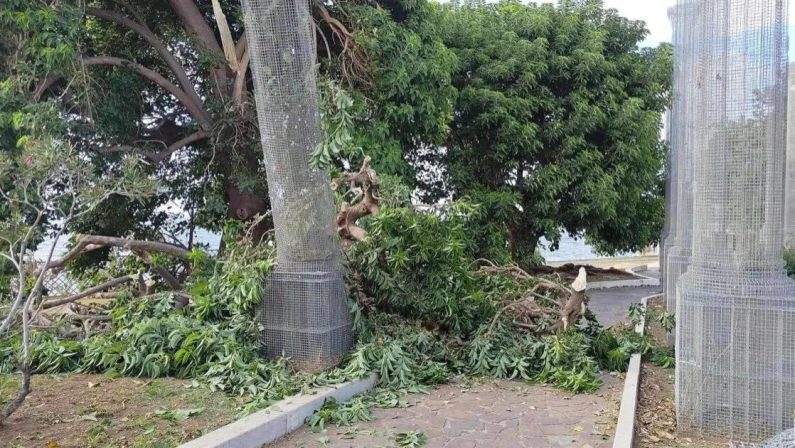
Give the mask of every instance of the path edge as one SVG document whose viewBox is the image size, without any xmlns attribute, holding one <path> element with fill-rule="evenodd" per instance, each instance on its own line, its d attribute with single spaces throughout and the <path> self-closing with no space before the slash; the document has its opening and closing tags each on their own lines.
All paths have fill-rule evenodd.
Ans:
<svg viewBox="0 0 795 448">
<path fill-rule="evenodd" d="M 635 435 L 635 426 L 642 357 L 640 353 L 632 354 L 626 375 L 614 440 L 613 448 L 632 448 Z M 654 294 L 641 299 L 642 309 L 642 320 L 636 325 L 635 330 L 638 334 L 643 335 L 645 331 L 645 324 L 647 312 L 648 300 L 662 295 L 660 294 Z"/>
<path fill-rule="evenodd" d="M 306 420 L 328 400 L 333 398 L 339 401 L 346 401 L 355 396 L 373 389 L 378 383 L 378 374 L 372 374 L 368 377 L 336 385 L 314 389 L 306 393 L 288 397 L 262 410 L 231 423 L 191 441 L 182 444 L 177 448 L 261 448 L 266 444 L 274 442 L 303 426 Z"/>
</svg>

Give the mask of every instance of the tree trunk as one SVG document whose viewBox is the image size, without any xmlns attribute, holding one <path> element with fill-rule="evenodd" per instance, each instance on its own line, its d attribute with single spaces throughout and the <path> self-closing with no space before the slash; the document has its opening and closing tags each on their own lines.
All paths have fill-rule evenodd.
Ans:
<svg viewBox="0 0 795 448">
<path fill-rule="evenodd" d="M 518 264 L 521 268 L 527 270 L 535 267 L 535 253 L 538 245 L 539 237 L 528 229 L 524 228 L 520 225 L 508 225 L 509 235 L 509 249 L 514 262 Z"/>
<path fill-rule="evenodd" d="M 239 187 L 244 179 L 264 177 L 259 169 L 260 164 L 259 153 L 252 151 L 246 151 L 246 154 L 239 154 L 244 160 L 237 162 L 233 160 L 237 157 L 227 157 L 221 168 L 224 174 L 225 188 L 228 204 L 227 218 L 247 222 L 255 219 L 257 215 L 265 213 L 270 210 L 270 205 L 265 188 L 258 189 L 254 191 L 245 191 Z M 258 222 L 252 229 L 244 228 L 241 238 L 247 237 L 256 244 L 260 242 L 265 233 L 273 228 L 273 221 L 269 217 Z M 265 184 L 263 178 L 261 184 Z"/>
</svg>

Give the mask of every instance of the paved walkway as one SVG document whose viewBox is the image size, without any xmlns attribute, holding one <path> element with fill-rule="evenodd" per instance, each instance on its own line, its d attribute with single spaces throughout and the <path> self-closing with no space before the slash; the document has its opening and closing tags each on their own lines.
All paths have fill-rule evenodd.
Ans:
<svg viewBox="0 0 795 448">
<path fill-rule="evenodd" d="M 595 314 L 600 323 L 606 327 L 613 326 L 622 322 L 628 322 L 628 310 L 631 304 L 639 302 L 644 297 L 658 293 L 662 290 L 659 286 L 652 286 L 650 287 L 614 288 L 588 291 L 587 294 L 590 298 L 589 307 Z"/>
<path fill-rule="evenodd" d="M 516 381 L 502 381 L 487 380 L 474 386 L 448 385 L 442 386 L 425 395 L 409 395 L 403 398 L 412 405 L 405 409 L 373 409 L 374 421 L 361 423 L 351 427 L 332 427 L 315 434 L 305 427 L 273 445 L 277 448 L 317 447 L 354 448 L 398 447 L 397 434 L 411 431 L 422 432 L 427 438 L 427 448 L 561 448 L 611 448 L 624 380 L 605 374 L 603 387 L 595 394 L 572 395 L 546 385 L 529 385 Z M 626 320 L 629 306 L 644 297 L 658 292 L 660 287 L 637 287 L 589 291 L 590 305 L 603 325 L 610 326 Z"/>
<path fill-rule="evenodd" d="M 352 448 L 400 447 L 395 439 L 400 432 L 421 431 L 427 438 L 427 448 L 542 448 L 575 447 L 607 448 L 611 446 L 623 384 L 620 379 L 605 374 L 605 385 L 595 394 L 572 395 L 546 385 L 528 385 L 517 381 L 489 380 L 468 389 L 459 385 L 444 385 L 425 395 L 409 395 L 404 398 L 411 406 L 404 409 L 374 409 L 374 421 L 357 424 L 352 427 L 330 427 L 318 434 L 303 428 L 275 444 L 275 448 L 316 447 Z"/>
</svg>

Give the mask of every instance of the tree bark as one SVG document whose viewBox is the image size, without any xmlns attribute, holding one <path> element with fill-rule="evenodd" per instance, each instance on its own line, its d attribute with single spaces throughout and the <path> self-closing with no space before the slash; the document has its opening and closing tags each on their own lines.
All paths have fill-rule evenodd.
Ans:
<svg viewBox="0 0 795 448">
<path fill-rule="evenodd" d="M 186 107 L 193 118 L 197 120 L 205 129 L 209 130 L 212 126 L 212 121 L 209 115 L 202 105 L 196 105 L 188 94 L 163 76 L 147 67 L 121 58 L 109 56 L 96 56 L 82 59 L 83 66 L 110 65 L 124 67 L 130 69 L 159 86 L 173 95 Z"/>
<path fill-rule="evenodd" d="M 191 102 L 198 107 L 202 106 L 203 102 L 194 89 L 194 85 L 188 76 L 183 66 L 156 35 L 144 25 L 134 21 L 114 12 L 97 8 L 87 7 L 85 13 L 113 22 L 137 33 L 158 52 L 177 79 L 183 91 L 191 98 Z"/>
<path fill-rule="evenodd" d="M 521 267 L 526 270 L 533 268 L 533 261 L 538 244 L 539 238 L 530 231 L 524 228 L 520 225 L 508 225 L 509 247 L 513 260 Z"/>
<path fill-rule="evenodd" d="M 31 391 L 31 369 L 26 360 L 20 369 L 23 377 L 22 380 L 22 388 L 16 398 L 8 404 L 0 415 L 0 425 L 17 410 L 20 408 Z"/>
<path fill-rule="evenodd" d="M 159 163 L 169 159 L 173 153 L 191 144 L 208 138 L 208 134 L 202 130 L 196 132 L 184 137 L 169 145 L 163 150 L 158 152 L 148 151 L 144 151 L 137 147 L 130 145 L 115 145 L 107 148 L 96 150 L 100 153 L 106 154 L 122 152 L 137 153 L 155 163 Z"/>
<path fill-rule="evenodd" d="M 170 5 L 185 26 L 189 33 L 193 35 L 196 44 L 199 51 L 209 52 L 216 59 L 225 64 L 226 58 L 223 50 L 216 37 L 214 32 L 193 0 L 169 0 Z M 220 99 L 226 98 L 229 87 L 227 68 L 225 66 L 216 68 L 211 70 L 213 75 L 217 94 Z"/>
</svg>

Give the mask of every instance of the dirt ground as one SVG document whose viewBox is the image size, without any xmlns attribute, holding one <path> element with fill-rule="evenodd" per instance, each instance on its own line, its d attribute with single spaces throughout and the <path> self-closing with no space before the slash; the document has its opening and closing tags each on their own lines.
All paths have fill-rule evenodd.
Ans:
<svg viewBox="0 0 795 448">
<path fill-rule="evenodd" d="M 636 435 L 635 448 L 678 448 L 682 447 L 705 448 L 727 448 L 728 440 L 708 439 L 689 434 L 678 433 L 676 426 L 676 414 L 674 400 L 674 369 L 667 369 L 654 365 L 649 362 L 644 362 L 641 369 L 640 389 L 636 419 Z M 664 311 L 665 307 L 664 300 L 660 297 L 649 301 L 648 307 L 652 318 L 647 321 L 647 331 L 656 344 L 665 344 L 667 340 L 665 331 L 661 328 L 653 316 Z"/>
<path fill-rule="evenodd" d="M 237 412 L 238 402 L 223 393 L 210 391 L 205 387 L 196 387 L 191 381 L 164 378 L 155 380 L 126 378 L 111 379 L 102 375 L 71 374 L 67 375 L 38 375 L 33 377 L 33 391 L 24 404 L 0 429 L 0 447 L 89 448 L 93 447 L 170 448 L 233 421 Z M 18 379 L 13 376 L 0 376 L 0 405 L 18 391 Z"/>
<path fill-rule="evenodd" d="M 541 266 L 530 270 L 529 273 L 535 275 L 559 274 L 564 280 L 573 281 L 577 276 L 581 266 L 586 268 L 588 282 L 614 281 L 619 280 L 631 280 L 639 278 L 624 270 L 615 268 L 605 268 L 595 267 L 589 264 L 576 264 L 568 263 L 563 265 L 553 266 Z"/>
</svg>

